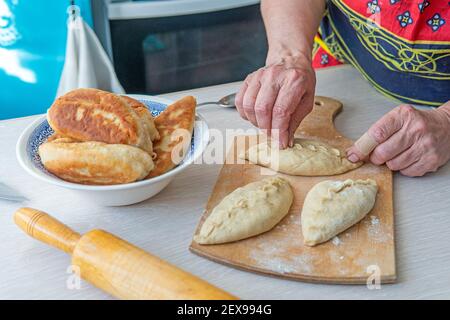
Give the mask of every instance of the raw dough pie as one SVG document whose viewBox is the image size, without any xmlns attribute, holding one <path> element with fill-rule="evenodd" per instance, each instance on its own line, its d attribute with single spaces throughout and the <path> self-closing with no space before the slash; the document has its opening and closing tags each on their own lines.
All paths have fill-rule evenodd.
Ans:
<svg viewBox="0 0 450 320">
<path fill-rule="evenodd" d="M 242 187 L 238 188 L 225 197 L 212 211 L 208 217 L 204 222 L 198 234 L 194 236 L 194 241 L 200 244 L 216 244 L 230 242 L 239 240 L 254 236 L 272 229 L 288 212 L 293 200 L 293 193 L 289 183 L 284 179 L 280 177 L 270 177 L 262 180 L 250 183 Z"/>
<path fill-rule="evenodd" d="M 315 185 L 308 193 L 305 199 L 301 216 L 302 231 L 305 245 L 313 246 L 326 241 L 350 227 L 363 219 L 368 212 L 370 212 L 374 205 L 378 188 L 376 182 L 370 179 L 364 180 L 353 180 L 349 179 L 344 181 L 337 181 L 329 180 L 323 181 Z"/>
<path fill-rule="evenodd" d="M 291 175 L 312 176 L 334 175 L 344 173 L 362 165 L 362 162 L 354 163 L 348 161 L 345 155 L 342 151 L 332 147 L 325 143 L 319 141 L 295 138 L 293 147 L 282 150 L 271 147 L 270 141 L 266 141 L 250 147 L 241 157 L 246 159 L 253 163 L 270 168 L 276 171 Z"/>
</svg>

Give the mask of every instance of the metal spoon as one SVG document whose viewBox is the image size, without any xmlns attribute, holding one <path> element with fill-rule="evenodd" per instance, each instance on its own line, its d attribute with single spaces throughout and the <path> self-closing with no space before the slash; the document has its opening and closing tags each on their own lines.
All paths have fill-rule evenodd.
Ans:
<svg viewBox="0 0 450 320">
<path fill-rule="evenodd" d="M 213 104 L 221 106 L 219 107 L 230 108 L 235 107 L 235 99 L 236 93 L 234 93 L 226 96 L 225 96 L 218 101 L 212 102 L 204 102 L 197 104 L 197 107 Z"/>
</svg>

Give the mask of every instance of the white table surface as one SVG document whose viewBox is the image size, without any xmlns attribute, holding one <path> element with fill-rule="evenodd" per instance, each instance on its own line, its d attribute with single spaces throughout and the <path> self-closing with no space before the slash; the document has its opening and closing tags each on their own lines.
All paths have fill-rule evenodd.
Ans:
<svg viewBox="0 0 450 320">
<path fill-rule="evenodd" d="M 394 198 L 398 280 L 396 284 L 384 285 L 378 290 L 370 290 L 365 286 L 311 284 L 253 274 L 209 261 L 193 254 L 188 249 L 191 238 L 204 206 L 217 177 L 220 165 L 195 164 L 178 176 L 168 187 L 155 197 L 139 204 L 125 207 L 101 207 L 85 202 L 73 194 L 57 187 L 40 183 L 20 168 L 15 156 L 15 144 L 20 134 L 36 117 L 28 117 L 0 122 L 0 181 L 20 191 L 30 200 L 22 204 L 0 200 L 0 299 L 107 299 L 112 297 L 83 281 L 80 289 L 67 289 L 69 256 L 28 237 L 13 224 L 12 214 L 18 207 L 26 205 L 46 211 L 81 233 L 94 228 L 105 229 L 182 268 L 242 298 L 249 299 L 316 299 L 450 298 L 450 165 L 446 165 L 437 172 L 420 178 L 409 178 L 396 174 L 394 180 Z M 350 66 L 318 71 L 317 94 L 336 98 L 344 103 L 344 110 L 336 119 L 336 126 L 344 135 L 356 140 L 372 123 L 397 104 L 378 93 Z M 201 109 L 211 128 L 223 130 L 227 128 L 250 128 L 249 124 L 239 118 L 238 113 L 233 109 L 220 109 L 214 105 Z M 168 98 L 175 99 L 187 94 L 196 96 L 199 102 L 214 99 L 237 90 L 239 82 L 217 86 L 164 95 Z"/>
</svg>

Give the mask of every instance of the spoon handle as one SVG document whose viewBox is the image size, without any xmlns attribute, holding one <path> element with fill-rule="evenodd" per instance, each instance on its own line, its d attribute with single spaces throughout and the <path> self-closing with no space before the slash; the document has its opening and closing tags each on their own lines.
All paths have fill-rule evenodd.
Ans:
<svg viewBox="0 0 450 320">
<path fill-rule="evenodd" d="M 197 104 L 197 107 L 206 105 L 215 104 L 213 105 L 218 105 L 218 102 L 204 102 Z"/>
</svg>

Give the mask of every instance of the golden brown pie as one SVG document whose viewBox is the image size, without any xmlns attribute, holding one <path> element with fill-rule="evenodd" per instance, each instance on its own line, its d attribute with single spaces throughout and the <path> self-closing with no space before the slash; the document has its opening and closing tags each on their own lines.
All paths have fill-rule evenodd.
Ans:
<svg viewBox="0 0 450 320">
<path fill-rule="evenodd" d="M 122 97 L 115 94 L 95 89 L 76 89 L 58 98 L 53 104 L 49 110 L 47 115 L 48 121 L 53 130 L 60 136 L 69 137 L 76 140 L 83 141 L 95 141 L 113 144 L 124 144 L 138 147 L 152 154 L 152 136 L 155 140 L 159 135 L 154 129 L 153 119 L 147 108 L 135 100 L 127 97 Z"/>
<path fill-rule="evenodd" d="M 155 125 L 161 137 L 158 141 L 155 141 L 153 148 L 156 154 L 155 167 L 150 173 L 147 178 L 158 176 L 172 169 L 182 161 L 190 145 L 193 128 L 194 127 L 196 102 L 195 98 L 191 96 L 187 96 L 168 106 L 160 115 L 155 118 Z"/>
<path fill-rule="evenodd" d="M 59 138 L 50 142 L 46 142 L 39 147 L 39 154 L 44 167 L 50 172 L 64 180 L 77 183 L 99 185 L 107 185 L 127 183 L 133 182 L 145 178 L 154 166 L 152 158 L 148 153 L 139 148 L 123 144 L 108 144 L 101 142 L 92 141 L 86 142 L 78 142 L 70 138 Z"/>
</svg>

